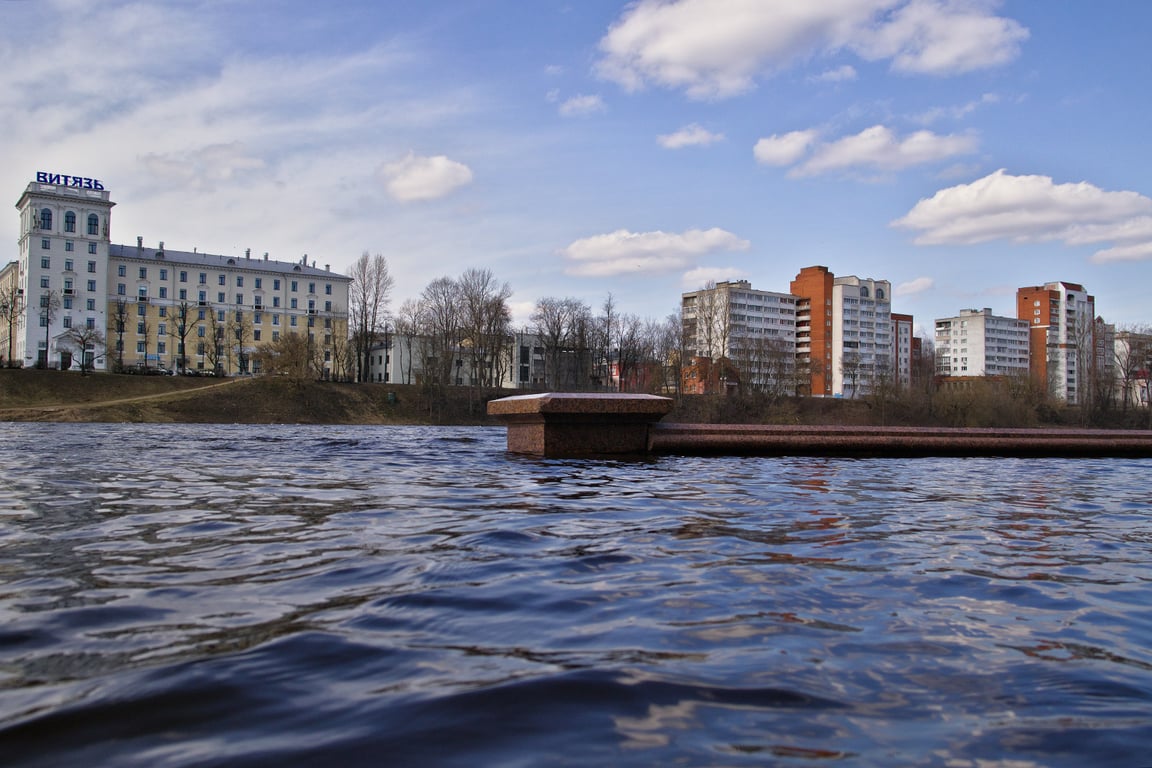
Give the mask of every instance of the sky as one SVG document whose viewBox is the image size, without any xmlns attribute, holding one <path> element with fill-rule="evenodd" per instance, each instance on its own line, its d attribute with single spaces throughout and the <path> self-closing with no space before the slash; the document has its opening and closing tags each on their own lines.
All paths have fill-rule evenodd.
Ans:
<svg viewBox="0 0 1152 768">
<path fill-rule="evenodd" d="M 537 299 L 577 297 L 598 312 L 610 294 L 619 312 L 660 319 L 678 310 L 680 295 L 712 281 L 746 279 L 757 289 L 784 292 L 803 266 L 893 283 L 893 311 L 914 315 L 918 333 L 965 308 L 1015 315 L 1015 288 L 1055 281 L 1079 283 L 1096 296 L 1097 313 L 1122 327 L 1152 322 L 1152 129 L 1147 30 L 1152 28 L 1152 2 L 1117 0 L 1104 4 L 1057 0 L 465 0 L 411 1 L 183 0 L 168 2 L 0 0 L 0 185 L 14 203 L 39 170 L 99 179 L 113 196 L 112 242 L 165 242 L 168 249 L 301 260 L 344 273 L 363 252 L 384 254 L 395 279 L 392 309 L 436 279 L 481 267 L 511 287 L 514 323 L 524 326 Z M 17 258 L 18 218 L 0 215 L 0 242 Z"/>
</svg>

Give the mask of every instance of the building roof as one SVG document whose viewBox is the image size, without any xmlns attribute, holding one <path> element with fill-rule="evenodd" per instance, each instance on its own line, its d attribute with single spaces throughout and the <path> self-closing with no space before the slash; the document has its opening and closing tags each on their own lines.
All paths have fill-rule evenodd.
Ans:
<svg viewBox="0 0 1152 768">
<path fill-rule="evenodd" d="M 246 255 L 241 257 L 147 247 L 140 245 L 126 245 L 110 244 L 109 249 L 109 257 L 181 265 L 198 268 L 219 269 L 248 269 L 254 271 L 351 282 L 351 277 L 305 264 L 304 262 L 284 262 L 262 258 L 252 258 Z"/>
</svg>

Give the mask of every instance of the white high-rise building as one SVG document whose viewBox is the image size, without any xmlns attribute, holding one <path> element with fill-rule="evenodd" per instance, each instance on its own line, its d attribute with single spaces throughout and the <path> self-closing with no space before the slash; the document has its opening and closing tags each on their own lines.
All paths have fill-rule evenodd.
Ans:
<svg viewBox="0 0 1152 768">
<path fill-rule="evenodd" d="M 700 290 L 682 294 L 682 316 L 689 359 L 711 361 L 728 360 L 739 373 L 741 383 L 753 389 L 784 388 L 792 393 L 791 378 L 794 370 L 796 349 L 796 297 L 792 295 L 753 289 L 748 280 L 721 282 Z"/>
<path fill-rule="evenodd" d="M 1028 322 L 1030 329 L 1030 362 L 1032 375 L 1036 381 L 1045 384 L 1050 394 L 1071 404 L 1082 403 L 1082 395 L 1090 385 L 1097 363 L 1095 336 L 1095 300 L 1081 285 L 1063 282 L 1051 282 L 1043 285 L 1019 288 L 1017 292 L 1017 317 Z"/>
<path fill-rule="evenodd" d="M 831 367 L 833 396 L 853 397 L 870 392 L 875 385 L 886 379 L 891 381 L 895 375 L 893 327 L 891 316 L 891 284 L 887 281 L 846 276 L 834 278 L 832 288 L 832 339 L 840 342 L 832 344 L 832 360 Z"/>
<path fill-rule="evenodd" d="M 961 377 L 1026 375 L 1029 370 L 1029 323 L 1025 320 L 993 315 L 990 307 L 982 310 L 964 309 L 957 316 L 935 319 L 936 373 L 941 376 Z"/>
</svg>

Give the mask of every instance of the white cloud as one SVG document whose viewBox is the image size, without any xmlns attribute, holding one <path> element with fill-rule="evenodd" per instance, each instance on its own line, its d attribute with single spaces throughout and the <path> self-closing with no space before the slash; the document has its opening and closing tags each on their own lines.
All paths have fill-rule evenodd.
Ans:
<svg viewBox="0 0 1152 768">
<path fill-rule="evenodd" d="M 606 107 L 600 95 L 578 95 L 568 99 L 561 103 L 558 109 L 560 115 L 567 117 L 585 116 L 605 111 Z"/>
<path fill-rule="evenodd" d="M 382 165 L 377 174 L 383 182 L 390 196 L 397 200 L 405 202 L 440 198 L 472 181 L 472 172 L 467 166 L 442 155 L 425 157 L 409 152 L 402 160 Z"/>
<path fill-rule="evenodd" d="M 1069 246 L 1112 241 L 1115 246 L 1096 252 L 1091 259 L 1096 262 L 1152 259 L 1152 199 L 1131 191 L 1106 191 L 1086 182 L 1055 184 L 1050 176 L 1012 176 L 1002 169 L 976 181 L 940 190 L 930 198 L 920 200 L 907 215 L 891 223 L 897 227 L 919 231 L 916 244 L 973 244 L 997 240 L 1021 243 L 1029 242 L 1062 241 Z"/>
<path fill-rule="evenodd" d="M 745 279 L 750 275 L 747 271 L 732 267 L 701 267 L 686 271 L 682 277 L 682 286 L 685 291 L 697 290 L 705 286 L 710 282 L 718 282 Z"/>
<path fill-rule="evenodd" d="M 897 285 L 894 290 L 894 295 L 898 297 L 913 296 L 929 290 L 933 288 L 935 284 L 933 279 L 929 277 L 919 277 L 912 280 Z"/>
<path fill-rule="evenodd" d="M 724 98 L 752 89 L 757 77 L 782 69 L 797 61 L 849 50 L 868 60 L 890 60 L 895 71 L 943 75 L 1002 65 L 1014 59 L 1029 32 L 1016 21 L 992 15 L 990 0 L 824 0 L 800 4 L 791 0 L 641 0 L 628 6 L 600 42 L 601 57 L 596 66 L 599 75 L 634 91 L 650 83 L 664 88 L 683 89 L 692 98 Z"/>
<path fill-rule="evenodd" d="M 816 130 L 804 130 L 802 131 L 793 131 L 783 135 L 776 135 L 758 140 L 754 146 L 753 153 L 756 160 L 760 163 L 768 165 L 781 166 L 791 165 L 803 157 L 812 143 L 816 140 L 817 134 Z"/>
<path fill-rule="evenodd" d="M 1013 20 L 990 15 L 987 11 L 989 3 L 978 0 L 913 0 L 895 11 L 889 19 L 855 41 L 853 47 L 868 60 L 891 59 L 894 71 L 940 75 L 955 74 L 1004 65 L 1015 59 L 1021 45 L 1029 36 L 1027 29 Z"/>
<path fill-rule="evenodd" d="M 858 75 L 856 69 L 850 65 L 844 65 L 837 68 L 823 72 L 810 78 L 814 82 L 824 82 L 835 83 L 853 81 L 857 79 Z"/>
<path fill-rule="evenodd" d="M 713 228 L 707 230 L 691 229 L 679 234 L 660 231 L 638 233 L 622 230 L 577 240 L 562 250 L 561 254 L 574 263 L 566 270 L 568 274 L 591 277 L 601 277 L 625 274 L 661 274 L 686 268 L 694 258 L 721 251 L 744 251 L 750 247 L 750 243 L 725 230 Z"/>
<path fill-rule="evenodd" d="M 657 140 L 660 145 L 669 149 L 674 149 L 692 146 L 706 146 L 724 140 L 724 134 L 710 132 L 698 124 L 691 124 L 673 133 L 658 136 Z"/>
<path fill-rule="evenodd" d="M 927 131 L 918 131 L 902 139 L 885 126 L 877 125 L 856 134 L 817 147 L 809 160 L 793 170 L 793 175 L 806 176 L 859 167 L 867 167 L 885 171 L 891 171 L 936 162 L 975 151 L 977 143 L 973 136 L 940 135 Z"/>
<path fill-rule="evenodd" d="M 757 161 L 765 165 L 794 166 L 790 172 L 791 176 L 809 176 L 855 168 L 867 168 L 884 171 L 894 171 L 914 166 L 933 163 L 975 151 L 977 144 L 975 137 L 964 135 L 940 135 L 927 131 L 919 131 L 902 138 L 885 126 L 877 125 L 864 130 L 858 134 L 823 143 L 817 143 L 817 132 L 811 129 L 763 138 L 756 143 L 753 152 Z M 807 154 L 809 159 L 799 163 Z"/>
<path fill-rule="evenodd" d="M 213 191 L 217 182 L 232 182 L 244 173 L 263 169 L 266 163 L 254 154 L 243 142 L 232 142 L 225 144 L 214 144 L 186 151 L 147 154 L 139 157 L 140 162 L 151 175 L 165 182 L 182 184 L 196 190 Z"/>
<path fill-rule="evenodd" d="M 998 103 L 1001 99 L 997 94 L 989 93 L 984 95 L 979 99 L 970 101 L 963 104 L 950 107 L 937 107 L 914 116 L 911 119 L 920 124 L 927 125 L 946 118 L 957 120 L 963 118 L 982 107 Z"/>
</svg>

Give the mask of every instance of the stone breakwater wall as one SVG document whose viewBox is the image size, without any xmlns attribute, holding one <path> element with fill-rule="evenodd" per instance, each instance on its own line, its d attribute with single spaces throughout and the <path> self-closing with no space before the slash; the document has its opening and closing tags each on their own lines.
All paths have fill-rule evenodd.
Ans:
<svg viewBox="0 0 1152 768">
<path fill-rule="evenodd" d="M 672 409 L 671 399 L 649 395 L 566 393 L 550 393 L 504 398 L 488 403 L 488 412 L 508 425 L 507 445 L 509 452 L 547 457 L 571 457 L 638 454 L 821 455 L 911 457 L 926 456 L 1087 457 L 1152 457 L 1152 431 L 1069 429 L 1005 429 L 745 425 L 665 424 L 658 421 Z"/>
</svg>

